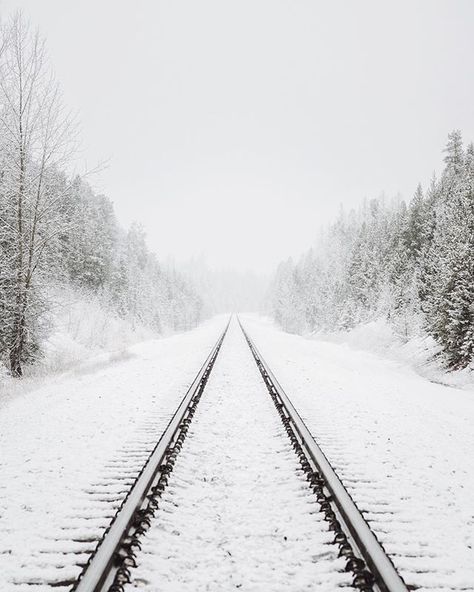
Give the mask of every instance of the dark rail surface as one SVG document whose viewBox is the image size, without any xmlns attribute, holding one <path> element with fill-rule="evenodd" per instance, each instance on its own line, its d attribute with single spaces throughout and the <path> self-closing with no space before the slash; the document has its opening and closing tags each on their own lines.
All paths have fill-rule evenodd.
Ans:
<svg viewBox="0 0 474 592">
<path fill-rule="evenodd" d="M 113 520 L 109 526 L 73 588 L 74 592 L 103 592 L 121 588 L 121 584 L 116 582 L 121 570 L 126 572 L 130 566 L 130 545 L 136 543 L 132 534 L 137 524 L 144 522 L 140 515 L 146 514 L 151 493 L 161 486 L 160 478 L 166 480 L 170 467 L 169 454 L 175 457 L 180 448 L 195 409 L 195 405 L 201 396 L 229 326 L 230 320 L 202 366 L 147 461 Z"/>
<path fill-rule="evenodd" d="M 408 592 L 408 588 L 396 570 L 391 560 L 376 537 L 302 419 L 244 328 L 239 318 L 238 321 L 268 390 L 275 404 L 290 437 L 314 489 L 330 523 L 330 528 L 335 531 L 335 540 L 340 546 L 340 555 L 348 558 L 348 569 L 355 574 L 354 587 L 360 590 L 370 590 L 376 592 Z"/>
</svg>

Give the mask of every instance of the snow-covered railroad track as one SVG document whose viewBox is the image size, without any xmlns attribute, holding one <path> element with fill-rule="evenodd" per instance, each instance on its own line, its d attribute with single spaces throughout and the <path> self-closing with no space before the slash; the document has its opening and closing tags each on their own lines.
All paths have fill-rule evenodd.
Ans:
<svg viewBox="0 0 474 592">
<path fill-rule="evenodd" d="M 177 455 L 180 450 L 192 419 L 228 329 L 228 323 L 191 385 L 153 451 L 146 460 L 138 476 L 132 483 L 126 496 L 109 526 L 105 531 L 94 552 L 90 555 L 83 571 L 72 587 L 78 592 L 89 592 L 103 590 L 120 590 L 124 582 L 128 581 L 129 567 L 134 564 L 135 553 L 140 547 L 139 537 L 145 532 L 156 509 L 158 500 L 168 481 L 168 475 L 172 471 Z"/>
<path fill-rule="evenodd" d="M 222 335 L 182 403 L 168 429 L 147 465 L 150 474 L 138 480 L 75 587 L 77 592 L 155 590 L 219 590 L 233 588 L 248 590 L 331 590 L 353 588 L 366 592 L 406 592 L 406 587 L 248 336 L 236 322 L 231 322 L 228 340 L 223 343 L 227 330 Z M 269 391 L 281 418 L 281 423 L 264 388 Z M 197 406 L 207 382 L 206 395 Z M 222 345 L 225 353 L 216 359 Z M 217 359 L 216 368 L 210 377 L 210 372 Z"/>
<path fill-rule="evenodd" d="M 391 561 L 324 454 L 243 326 L 239 318 L 239 323 L 265 384 L 279 414 L 303 469 L 329 524 L 331 530 L 335 532 L 335 541 L 339 546 L 339 554 L 346 559 L 346 569 L 354 573 L 354 587 L 364 590 L 379 590 L 383 592 L 405 592 L 407 588 Z"/>
</svg>

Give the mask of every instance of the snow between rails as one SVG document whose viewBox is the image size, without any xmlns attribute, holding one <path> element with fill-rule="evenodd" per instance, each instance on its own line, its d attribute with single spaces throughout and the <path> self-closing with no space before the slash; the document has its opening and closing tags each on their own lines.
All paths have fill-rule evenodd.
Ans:
<svg viewBox="0 0 474 592">
<path fill-rule="evenodd" d="M 234 319 L 215 365 L 152 526 L 145 537 L 132 582 L 125 590 L 198 592 L 237 589 L 248 591 L 264 590 L 293 592 L 316 589 L 331 592 L 350 585 L 351 574 L 344 572 L 345 561 L 337 557 L 337 548 L 332 542 L 335 536 L 329 531 L 270 398 L 239 327 Z"/>
</svg>

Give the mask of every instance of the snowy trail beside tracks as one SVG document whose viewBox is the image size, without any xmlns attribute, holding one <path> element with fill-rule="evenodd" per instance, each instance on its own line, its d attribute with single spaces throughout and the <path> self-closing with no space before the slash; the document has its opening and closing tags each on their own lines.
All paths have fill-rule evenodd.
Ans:
<svg viewBox="0 0 474 592">
<path fill-rule="evenodd" d="M 130 347 L 128 359 L 102 365 L 92 363 L 64 376 L 53 377 L 35 390 L 19 393 L 0 409 L 0 591 L 5 592 L 33 592 L 69 590 L 71 581 L 79 575 L 80 568 L 113 515 L 133 479 L 137 474 L 227 321 L 224 316 L 213 320 L 190 332 Z"/>
<path fill-rule="evenodd" d="M 200 592 L 239 589 L 250 591 L 294 592 L 306 590 L 333 591 L 350 585 L 351 574 L 344 572 L 345 560 L 337 558 L 338 548 L 333 544 L 334 534 L 330 532 L 311 490 L 237 323 L 233 320 L 205 390 L 151 527 L 142 540 L 142 552 L 138 554 L 138 568 L 132 571 L 133 581 L 125 590 Z"/>
<path fill-rule="evenodd" d="M 344 345 L 308 339 L 284 333 L 257 317 L 243 316 L 244 325 L 336 470 L 407 583 L 420 591 L 439 592 L 474 590 L 474 397 L 472 393 L 431 383 L 403 365 Z"/>
</svg>

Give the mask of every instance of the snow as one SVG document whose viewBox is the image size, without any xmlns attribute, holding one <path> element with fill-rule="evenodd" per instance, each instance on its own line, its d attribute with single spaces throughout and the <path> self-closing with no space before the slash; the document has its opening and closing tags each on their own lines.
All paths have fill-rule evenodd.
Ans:
<svg viewBox="0 0 474 592">
<path fill-rule="evenodd" d="M 14 391 L 0 411 L 0 591 L 47 591 L 54 582 L 58 591 L 68 589 L 101 532 L 108 523 L 132 479 L 136 475 L 224 326 L 225 318 L 219 317 L 195 330 L 168 338 L 150 341 L 130 347 L 120 356 L 102 356 L 64 375 L 51 377 L 35 390 L 30 383 L 26 389 Z"/>
<path fill-rule="evenodd" d="M 474 398 L 471 392 L 433 383 L 415 371 L 405 359 L 390 360 L 378 353 L 357 349 L 376 341 L 376 327 L 361 333 L 351 344 L 287 335 L 259 317 L 244 316 L 244 324 L 407 582 L 423 592 L 442 592 L 474 589 L 474 484 L 473 449 Z M 131 346 L 118 354 L 97 357 L 67 373 L 46 378 L 36 389 L 31 381 L 11 393 L 0 410 L 0 591 L 43 592 L 55 584 L 58 592 L 67 591 L 126 492 L 225 323 L 221 316 L 188 333 Z M 255 365 L 234 320 L 219 355 L 154 524 L 146 538 L 133 586 L 149 590 L 221 590 L 239 586 L 244 590 L 333 590 L 349 581 L 347 574 L 338 572 L 330 539 Z M 388 336 L 381 336 L 377 347 L 384 352 Z"/>
<path fill-rule="evenodd" d="M 430 592 L 474 589 L 474 469 L 474 397 L 471 393 L 432 382 L 420 375 L 403 360 L 395 361 L 374 353 L 356 349 L 355 345 L 308 339 L 284 333 L 268 322 L 256 317 L 246 316 L 243 321 L 257 346 L 316 438 L 408 584 Z"/>
<path fill-rule="evenodd" d="M 474 377 L 472 365 L 460 370 L 447 372 L 441 355 L 442 348 L 431 336 L 422 333 L 409 337 L 398 335 L 391 324 L 383 318 L 378 320 L 360 324 L 348 331 L 318 332 L 306 336 L 319 340 L 343 344 L 357 350 L 364 350 L 395 361 L 401 362 L 432 382 L 435 382 L 468 390 L 474 390 Z"/>
<path fill-rule="evenodd" d="M 142 552 L 137 556 L 138 568 L 132 571 L 132 583 L 126 587 L 127 592 L 138 589 L 145 591 L 220 591 L 238 588 L 247 591 L 296 591 L 311 590 L 332 591 L 350 586 L 351 574 L 344 572 L 345 561 L 337 557 L 338 549 L 310 489 L 240 329 L 234 319 L 219 355 L 151 527 L 142 541 Z"/>
</svg>

